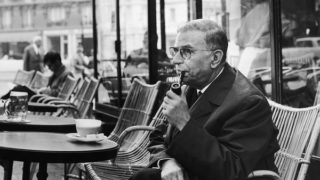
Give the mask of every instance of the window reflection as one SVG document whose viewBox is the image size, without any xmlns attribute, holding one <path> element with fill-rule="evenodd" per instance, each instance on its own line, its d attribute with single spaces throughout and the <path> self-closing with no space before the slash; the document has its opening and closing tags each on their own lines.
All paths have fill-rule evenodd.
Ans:
<svg viewBox="0 0 320 180">
<path fill-rule="evenodd" d="M 221 24 L 229 35 L 228 63 L 236 67 L 256 85 L 266 96 L 271 97 L 271 65 L 270 32 L 270 7 L 268 0 L 242 0 L 230 3 L 226 1 L 216 1 L 215 6 L 206 1 L 203 1 L 203 10 L 204 18 L 210 18 L 217 21 Z M 296 0 L 292 1 L 286 0 L 282 0 L 281 20 L 282 26 L 282 40 L 276 39 L 276 43 L 281 43 L 282 47 L 283 79 L 283 88 L 284 94 L 282 98 L 284 103 L 291 106 L 300 107 L 311 106 L 313 103 L 319 76 L 319 65 L 318 60 L 320 56 L 320 50 L 319 43 L 320 39 L 319 16 L 319 8 L 317 3 L 306 2 Z M 212 9 L 209 16 L 207 9 Z M 223 11 L 223 3 L 225 3 L 226 7 Z M 217 16 L 212 16 L 213 11 Z M 221 14 L 229 16 L 218 16 Z"/>
</svg>

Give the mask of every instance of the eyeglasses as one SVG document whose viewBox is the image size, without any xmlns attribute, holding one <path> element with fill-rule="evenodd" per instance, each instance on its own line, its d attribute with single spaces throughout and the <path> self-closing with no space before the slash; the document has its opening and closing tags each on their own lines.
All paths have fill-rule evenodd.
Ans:
<svg viewBox="0 0 320 180">
<path fill-rule="evenodd" d="M 170 54 L 172 57 L 177 56 L 175 55 L 179 52 L 181 57 L 185 60 L 190 58 L 192 53 L 194 53 L 196 51 L 215 51 L 215 50 L 199 49 L 183 48 L 173 47 L 171 47 L 169 48 Z"/>
</svg>

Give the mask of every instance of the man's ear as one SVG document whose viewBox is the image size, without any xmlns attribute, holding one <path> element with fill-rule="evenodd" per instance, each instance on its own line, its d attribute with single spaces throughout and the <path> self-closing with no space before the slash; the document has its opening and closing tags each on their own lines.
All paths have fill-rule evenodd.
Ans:
<svg viewBox="0 0 320 180">
<path fill-rule="evenodd" d="M 223 51 L 219 49 L 220 50 L 215 50 L 213 53 L 211 61 L 211 68 L 216 68 L 221 62 L 223 58 L 224 53 L 223 52 Z"/>
</svg>

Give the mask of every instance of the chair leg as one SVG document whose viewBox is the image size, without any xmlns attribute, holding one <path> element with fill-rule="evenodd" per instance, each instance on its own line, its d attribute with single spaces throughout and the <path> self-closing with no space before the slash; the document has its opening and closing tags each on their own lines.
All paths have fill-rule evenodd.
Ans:
<svg viewBox="0 0 320 180">
<path fill-rule="evenodd" d="M 82 180 L 82 170 L 80 168 L 78 173 L 79 177 L 79 180 Z"/>
<path fill-rule="evenodd" d="M 64 179 L 67 180 L 70 178 L 80 179 L 81 180 L 81 176 L 75 175 L 77 174 L 72 174 L 73 171 L 76 167 L 76 163 L 65 163 L 64 166 Z"/>
<path fill-rule="evenodd" d="M 1 159 L 1 165 L 3 166 L 4 172 L 4 180 L 11 180 L 12 176 L 13 166 L 13 161 L 2 161 Z"/>
<path fill-rule="evenodd" d="M 68 169 L 69 169 L 68 166 L 70 164 L 65 163 L 64 166 L 64 180 L 68 180 L 68 172 L 69 174 Z"/>
</svg>

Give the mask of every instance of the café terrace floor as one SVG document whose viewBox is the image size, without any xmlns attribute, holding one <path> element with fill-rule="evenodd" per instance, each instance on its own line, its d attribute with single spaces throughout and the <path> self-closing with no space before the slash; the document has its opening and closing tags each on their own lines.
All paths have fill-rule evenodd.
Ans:
<svg viewBox="0 0 320 180">
<path fill-rule="evenodd" d="M 63 180 L 64 169 L 64 165 L 62 164 L 53 163 L 49 163 L 48 166 L 47 170 L 48 172 L 48 176 L 47 180 Z M 21 180 L 22 178 L 22 169 L 23 163 L 15 160 L 13 170 L 12 180 Z M 0 168 L 0 179 L 3 179 L 3 170 L 4 169 Z M 35 174 L 32 179 L 32 180 L 36 180 L 37 178 Z M 70 179 L 72 179 L 71 177 Z"/>
</svg>

